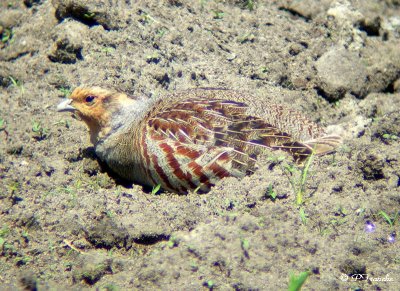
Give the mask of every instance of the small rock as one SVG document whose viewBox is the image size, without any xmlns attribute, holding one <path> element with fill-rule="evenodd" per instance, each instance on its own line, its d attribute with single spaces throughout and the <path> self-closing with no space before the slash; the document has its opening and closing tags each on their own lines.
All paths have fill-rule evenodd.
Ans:
<svg viewBox="0 0 400 291">
<path fill-rule="evenodd" d="M 393 82 L 393 91 L 396 92 L 400 92 L 400 79 L 397 79 L 397 80 Z"/>
<path fill-rule="evenodd" d="M 26 271 L 21 275 L 20 280 L 20 282 L 24 290 L 27 290 L 34 291 L 38 290 L 37 282 L 37 278 L 36 277 L 32 271 Z"/>
<path fill-rule="evenodd" d="M 385 178 L 383 171 L 384 167 L 385 167 L 384 158 L 378 154 L 376 154 L 370 150 L 366 149 L 360 153 L 357 159 L 358 161 L 359 167 L 363 175 L 365 180 L 377 180 Z"/>
<path fill-rule="evenodd" d="M 5 49 L 0 50 L 0 61 L 7 61 L 14 60 L 21 57 L 25 55 L 34 53 L 40 42 L 40 41 L 29 36 L 21 36 L 17 38 L 12 37 L 13 42 L 9 41 L 8 44 Z"/>
<path fill-rule="evenodd" d="M 2 10 L 0 13 L 0 26 L 2 26 L 6 28 L 11 28 L 16 26 L 20 24 L 24 17 L 23 13 L 19 10 L 2 9 Z"/>
<path fill-rule="evenodd" d="M 57 30 L 53 36 L 53 39 L 55 39 L 55 43 L 53 49 L 49 55 L 50 60 L 54 62 L 65 63 L 67 64 L 76 63 L 77 60 L 83 59 L 82 52 L 83 44 L 83 40 L 87 34 L 88 28 L 78 22 L 74 21 L 68 21 L 62 23 L 57 26 Z"/>
<path fill-rule="evenodd" d="M 293 0 L 295 1 L 290 1 L 290 2 L 286 8 L 291 11 L 307 19 L 311 19 L 313 18 L 320 13 L 328 9 L 330 4 L 331 0 L 324 0 L 320 1 L 310 0 Z"/>
<path fill-rule="evenodd" d="M 334 47 L 327 52 L 316 62 L 316 66 L 318 77 L 318 86 L 327 96 L 330 99 L 336 100 L 342 98 L 347 93 L 351 93 L 359 97 L 365 96 L 366 91 L 367 72 L 365 66 L 357 53 L 346 50 L 344 47 Z"/>
<path fill-rule="evenodd" d="M 399 38 L 400 36 L 400 16 L 395 16 L 388 18 L 384 18 L 381 24 L 381 28 L 383 32 L 382 34 L 383 34 L 385 38 Z"/>
<path fill-rule="evenodd" d="M 126 26 L 127 12 L 129 8 L 129 4 L 124 4 L 122 0 L 120 5 L 113 5 L 107 2 L 109 1 L 67 0 L 53 0 L 52 3 L 56 11 L 56 17 L 61 21 L 68 18 L 73 18 L 88 26 L 100 25 L 107 30 L 115 30 Z"/>
<path fill-rule="evenodd" d="M 99 251 L 91 251 L 93 252 L 85 253 L 80 256 L 77 265 L 77 269 L 73 273 L 73 278 L 75 282 L 84 281 L 88 284 L 92 285 L 99 281 L 104 275 L 112 273 L 112 267 L 111 269 L 112 260 L 111 258 Z"/>
<path fill-rule="evenodd" d="M 115 222 L 110 218 L 105 217 L 98 222 L 93 222 L 92 226 L 85 230 L 86 234 L 86 239 L 95 246 L 104 248 L 109 249 L 115 247 L 120 248 L 125 247 L 127 243 L 127 239 L 128 235 L 126 230 L 122 227 L 117 226 Z"/>
<path fill-rule="evenodd" d="M 349 22 L 353 24 L 358 23 L 363 20 L 364 16 L 358 11 L 354 9 L 348 1 L 335 1 L 332 6 L 327 12 L 327 15 L 335 18 L 338 23 L 343 23 L 341 24 L 347 23 Z"/>
<path fill-rule="evenodd" d="M 41 0 L 25 0 L 23 1 L 25 5 L 29 8 L 33 6 L 34 5 L 38 5 L 42 4 L 43 1 Z"/>
</svg>

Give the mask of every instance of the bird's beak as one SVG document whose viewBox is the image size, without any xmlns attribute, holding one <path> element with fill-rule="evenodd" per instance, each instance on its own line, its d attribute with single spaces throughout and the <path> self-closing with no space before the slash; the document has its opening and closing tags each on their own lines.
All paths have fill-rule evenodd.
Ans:
<svg viewBox="0 0 400 291">
<path fill-rule="evenodd" d="M 66 111 L 74 112 L 75 110 L 76 109 L 72 106 L 71 105 L 72 99 L 65 99 L 59 103 L 57 107 L 57 111 L 59 112 Z"/>
</svg>

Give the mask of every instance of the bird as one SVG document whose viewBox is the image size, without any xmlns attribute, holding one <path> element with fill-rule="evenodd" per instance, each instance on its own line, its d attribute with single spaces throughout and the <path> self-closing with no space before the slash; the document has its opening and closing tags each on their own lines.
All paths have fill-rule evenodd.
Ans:
<svg viewBox="0 0 400 291">
<path fill-rule="evenodd" d="M 267 155 L 276 150 L 286 151 L 299 165 L 312 155 L 321 155 L 333 152 L 343 141 L 339 135 L 327 134 L 324 129 L 299 112 L 280 104 L 271 103 L 265 98 L 261 100 L 248 93 L 230 89 L 208 88 L 198 88 L 172 92 L 153 98 L 130 96 L 116 90 L 83 86 L 75 88 L 71 95 L 56 106 L 58 111 L 70 111 L 87 125 L 95 152 L 99 160 L 106 164 L 112 171 L 125 180 L 145 186 L 160 187 L 164 190 L 179 194 L 186 194 L 190 192 L 206 193 L 220 180 L 226 177 L 242 178 L 253 173 L 258 167 L 257 159 L 262 155 Z"/>
</svg>

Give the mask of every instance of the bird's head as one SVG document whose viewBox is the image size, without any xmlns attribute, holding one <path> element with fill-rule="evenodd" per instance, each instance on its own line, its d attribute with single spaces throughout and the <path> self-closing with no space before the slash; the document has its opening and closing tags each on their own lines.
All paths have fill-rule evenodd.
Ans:
<svg viewBox="0 0 400 291">
<path fill-rule="evenodd" d="M 108 134 L 111 129 L 111 124 L 114 114 L 117 114 L 125 106 L 130 104 L 135 101 L 127 96 L 127 95 L 117 92 L 96 87 L 85 88 L 83 87 L 79 87 L 74 90 L 70 96 L 62 101 L 57 107 L 57 111 L 69 111 L 74 113 L 85 122 L 89 129 L 92 143 L 96 144 L 99 139 Z"/>
</svg>

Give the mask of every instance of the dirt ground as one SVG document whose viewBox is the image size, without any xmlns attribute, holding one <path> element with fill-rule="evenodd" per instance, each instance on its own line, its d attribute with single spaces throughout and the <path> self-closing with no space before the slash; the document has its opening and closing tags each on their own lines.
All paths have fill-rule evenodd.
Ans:
<svg viewBox="0 0 400 291">
<path fill-rule="evenodd" d="M 399 218 L 400 202 L 400 0 L 322 1 L 166 0 L 162 1 L 2 0 L 0 5 L 0 285 L 2 290 L 125 290 L 129 289 L 200 290 L 287 290 L 290 275 L 310 271 L 303 290 L 399 290 L 400 278 Z M 213 188 L 211 193 L 182 195 L 144 191 L 140 185 L 123 185 L 97 162 L 85 125 L 68 114 L 56 112 L 55 106 L 78 85 L 97 85 L 151 98 L 170 91 L 198 87 L 230 88 L 250 92 L 257 98 L 267 98 L 299 110 L 331 131 L 343 135 L 344 143 L 335 154 L 315 158 L 306 173 L 279 153 L 264 164 L 256 173 L 241 180 L 227 178 Z M 304 203 L 296 204 L 297 193 L 303 193 Z"/>
</svg>

